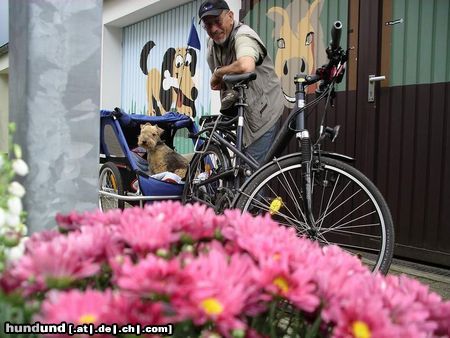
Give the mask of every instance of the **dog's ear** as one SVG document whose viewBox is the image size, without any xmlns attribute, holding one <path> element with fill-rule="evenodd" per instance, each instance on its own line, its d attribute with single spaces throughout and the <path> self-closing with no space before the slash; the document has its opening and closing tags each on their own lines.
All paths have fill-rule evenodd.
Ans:
<svg viewBox="0 0 450 338">
<path fill-rule="evenodd" d="M 146 124 L 141 124 L 140 127 L 141 130 L 148 125 L 152 125 L 149 123 L 144 123 Z"/>
<path fill-rule="evenodd" d="M 164 90 L 162 81 L 164 80 L 164 73 L 167 69 L 172 77 L 173 76 L 174 64 L 175 54 L 176 52 L 174 48 L 168 48 L 164 55 L 161 70 L 161 77 L 160 96 L 160 100 L 162 105 L 166 111 L 170 111 L 171 106 L 172 102 L 172 88 Z"/>
<path fill-rule="evenodd" d="M 188 54 L 191 56 L 191 60 L 189 66 L 190 72 L 192 77 L 193 76 L 194 76 L 196 71 L 197 55 L 195 49 L 189 48 L 186 50 L 186 54 Z"/>
<path fill-rule="evenodd" d="M 147 62 L 148 56 L 151 50 L 155 45 L 155 43 L 151 40 L 144 45 L 144 46 L 141 52 L 140 59 L 140 67 L 142 71 L 145 75 L 149 75 L 148 74 Z"/>
<path fill-rule="evenodd" d="M 159 134 L 160 137 L 164 132 L 165 130 L 157 126 L 157 130 Z"/>
</svg>

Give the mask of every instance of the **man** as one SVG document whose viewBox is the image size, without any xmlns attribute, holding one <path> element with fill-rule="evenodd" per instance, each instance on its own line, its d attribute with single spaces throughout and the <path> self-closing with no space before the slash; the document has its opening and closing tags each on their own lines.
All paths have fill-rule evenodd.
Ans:
<svg viewBox="0 0 450 338">
<path fill-rule="evenodd" d="M 207 60 L 212 73 L 210 85 L 211 89 L 224 91 L 228 89 L 222 80 L 223 76 L 227 74 L 236 74 L 252 72 L 257 73 L 257 79 L 249 83 L 249 88 L 246 92 L 248 106 L 245 108 L 244 139 L 244 145 L 247 153 L 260 163 L 262 163 L 265 155 L 275 137 L 278 127 L 278 123 L 284 108 L 284 101 L 280 82 L 275 72 L 273 63 L 267 52 L 266 48 L 257 33 L 248 26 L 234 20 L 234 15 L 225 0 L 207 0 L 201 4 L 198 14 L 203 26 L 210 38 L 208 42 Z"/>
</svg>

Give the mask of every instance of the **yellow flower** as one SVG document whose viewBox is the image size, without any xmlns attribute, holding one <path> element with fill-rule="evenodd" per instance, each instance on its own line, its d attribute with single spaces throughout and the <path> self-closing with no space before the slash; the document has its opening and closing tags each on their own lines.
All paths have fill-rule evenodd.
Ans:
<svg viewBox="0 0 450 338">
<path fill-rule="evenodd" d="M 218 315 L 222 313 L 223 311 L 223 305 L 215 298 L 210 297 L 212 298 L 207 298 L 202 301 L 201 305 L 206 314 L 211 315 Z"/>
<path fill-rule="evenodd" d="M 81 316 L 78 321 L 80 325 L 81 324 L 93 324 L 95 323 L 97 319 L 95 315 L 91 314 L 85 314 Z"/>
<path fill-rule="evenodd" d="M 282 293 L 287 293 L 289 290 L 289 285 L 286 279 L 282 277 L 278 277 L 273 280 L 273 284 L 279 288 Z"/>
<path fill-rule="evenodd" d="M 371 332 L 369 326 L 364 322 L 359 320 L 354 322 L 353 323 L 352 325 L 353 337 L 358 338 L 371 338 Z"/>
</svg>

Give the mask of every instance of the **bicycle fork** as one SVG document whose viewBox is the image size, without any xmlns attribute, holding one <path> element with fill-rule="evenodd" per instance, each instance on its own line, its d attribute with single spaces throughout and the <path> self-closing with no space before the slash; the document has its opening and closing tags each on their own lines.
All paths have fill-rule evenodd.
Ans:
<svg viewBox="0 0 450 338">
<path fill-rule="evenodd" d="M 305 127 L 305 99 L 306 95 L 305 90 L 307 86 L 306 76 L 302 74 L 295 77 L 296 93 L 295 91 L 296 102 L 295 110 L 300 111 L 296 118 L 296 135 L 301 151 L 301 163 L 302 185 L 302 201 L 305 212 L 302 214 L 309 226 L 308 235 L 311 237 L 315 237 L 316 233 L 315 221 L 312 210 L 312 170 L 311 166 L 312 162 L 312 146 L 309 132 Z"/>
</svg>

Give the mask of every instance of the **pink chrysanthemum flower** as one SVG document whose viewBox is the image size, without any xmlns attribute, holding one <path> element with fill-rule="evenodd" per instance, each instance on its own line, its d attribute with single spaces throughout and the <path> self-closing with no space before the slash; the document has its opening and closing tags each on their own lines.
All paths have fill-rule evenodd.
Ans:
<svg viewBox="0 0 450 338">
<path fill-rule="evenodd" d="M 363 266 L 361 262 L 357 259 L 336 246 L 332 245 L 321 248 L 317 252 L 321 255 L 317 255 L 314 262 L 311 261 L 307 266 L 314 266 L 315 270 L 314 275 L 314 279 L 318 287 L 317 294 L 326 305 L 333 301 L 338 302 L 344 299 L 348 296 L 353 297 L 353 289 L 354 281 L 358 280 L 364 285 L 368 284 L 367 280 L 371 280 L 373 276 L 367 268 Z M 351 294 L 343 293 L 348 289 Z"/>
<path fill-rule="evenodd" d="M 34 248 L 41 245 L 46 242 L 52 241 L 54 238 L 62 236 L 61 235 L 61 233 L 55 229 L 50 229 L 52 230 L 46 230 L 38 232 L 32 234 L 26 242 L 25 246 L 26 248 L 26 252 L 33 252 Z"/>
<path fill-rule="evenodd" d="M 195 240 L 206 238 L 213 238 L 217 232 L 221 230 L 226 221 L 224 216 L 218 215 L 211 209 L 203 205 L 195 204 L 197 205 L 189 205 L 184 208 L 178 208 L 178 212 L 183 214 L 185 216 L 174 225 L 174 229 L 191 237 Z M 199 228 L 198 224 L 203 224 Z"/>
<path fill-rule="evenodd" d="M 46 298 L 42 304 L 40 313 L 35 316 L 35 320 L 45 324 L 58 324 L 64 322 L 76 325 L 88 324 L 92 324 L 96 327 L 103 323 L 106 324 L 111 324 L 119 318 L 119 314 L 112 316 L 113 309 L 112 305 L 113 297 L 110 290 L 103 291 L 91 290 L 82 291 L 78 290 L 72 290 L 65 292 L 52 291 L 48 293 Z M 67 337 L 67 334 L 52 334 L 51 337 Z M 77 337 L 89 337 L 89 335 L 77 335 Z"/>
<path fill-rule="evenodd" d="M 210 209 L 203 205 L 197 204 L 184 206 L 175 201 L 167 201 L 156 204 L 148 205 L 145 209 L 148 214 L 156 219 L 159 219 L 165 222 L 168 227 L 175 233 L 189 237 L 193 240 L 197 240 L 205 238 L 213 238 L 216 232 L 222 228 L 226 221 L 224 216 L 216 215 L 212 209 Z"/>
<path fill-rule="evenodd" d="M 175 308 L 182 317 L 190 318 L 198 325 L 205 324 L 209 319 L 215 322 L 221 332 L 227 335 L 234 329 L 245 329 L 246 325 L 240 318 L 247 305 L 251 301 L 256 289 L 253 277 L 255 266 L 248 256 L 234 254 L 230 257 L 226 256 L 224 252 L 213 249 L 209 253 L 201 255 L 185 268 L 191 280 L 184 290 L 186 293 L 184 297 L 174 297 L 173 303 Z"/>
<path fill-rule="evenodd" d="M 35 245 L 32 250 L 28 251 L 16 265 L 11 270 L 11 275 L 15 278 L 20 281 L 20 286 L 26 294 L 45 290 L 52 287 L 63 288 L 70 286 L 75 280 L 91 276 L 97 273 L 100 269 L 100 264 L 95 261 L 93 254 L 97 250 L 87 246 L 84 246 L 77 241 L 81 238 L 78 233 L 73 233 L 68 236 L 59 236 L 50 241 L 44 242 L 39 245 Z M 105 245 L 98 241 L 94 243 L 104 249 Z M 89 251 L 82 251 L 83 248 Z"/>
<path fill-rule="evenodd" d="M 450 333 L 450 302 L 447 302 L 447 306 L 437 294 L 429 291 L 428 287 L 409 277 L 403 275 L 399 276 L 388 276 L 382 281 L 383 299 L 385 305 L 391 312 L 391 318 L 394 323 L 403 327 L 412 329 L 425 335 L 433 331 L 436 336 L 442 336 Z"/>
<path fill-rule="evenodd" d="M 115 236 L 114 229 L 100 225 L 93 225 L 89 226 L 80 226 L 79 231 L 75 231 L 67 235 L 67 240 L 71 242 L 71 247 L 76 247 L 78 251 L 84 255 L 86 259 L 92 259 L 96 262 L 100 262 L 101 263 L 106 262 L 109 257 L 113 257 L 121 252 L 122 247 Z"/>
<path fill-rule="evenodd" d="M 173 233 L 170 226 L 164 221 L 165 217 L 156 218 L 151 216 L 143 210 L 139 208 L 131 208 L 123 211 L 119 226 L 117 230 L 117 235 L 119 239 L 132 248 L 134 252 L 142 256 L 159 249 L 168 249 L 171 243 L 175 242 L 178 238 Z"/>
<path fill-rule="evenodd" d="M 119 325 L 134 325 L 138 324 L 143 325 L 163 325 L 172 322 L 170 319 L 165 319 L 163 313 L 165 310 L 165 306 L 162 302 L 144 301 L 139 298 L 129 293 L 121 292 L 115 292 L 113 295 L 109 308 L 103 315 L 105 322 L 110 323 L 115 323 Z"/>
<path fill-rule="evenodd" d="M 332 323 L 336 323 L 333 332 L 332 337 L 337 338 L 368 338 L 375 337 L 380 338 L 401 337 L 395 326 L 391 325 L 389 318 L 389 312 L 384 308 L 379 298 L 375 297 L 363 297 L 355 295 L 340 303 L 336 303 L 327 309 L 328 314 L 325 317 Z"/>
<path fill-rule="evenodd" d="M 298 240 L 293 229 L 281 227 L 267 216 L 262 218 L 260 217 L 253 217 L 248 214 L 241 215 L 238 211 L 234 210 L 225 212 L 229 224 L 223 228 L 223 236 L 243 250 L 247 251 L 255 259 L 260 262 L 277 260 L 277 264 L 289 264 L 292 255 L 296 249 L 289 243 L 294 243 L 298 246 Z"/>
<path fill-rule="evenodd" d="M 64 215 L 59 213 L 55 215 L 55 219 L 57 223 L 60 228 L 69 231 L 78 229 L 84 225 L 94 225 L 113 226 L 119 223 L 122 211 L 118 209 L 105 212 L 98 211 L 80 213 L 73 211 L 71 213 Z"/>
<path fill-rule="evenodd" d="M 8 268 L 0 274 L 0 290 L 6 294 L 13 292 L 19 288 L 21 284 L 21 280 L 20 280 L 15 276 L 12 273 L 13 268 Z"/>
<path fill-rule="evenodd" d="M 133 264 L 129 259 L 125 259 L 125 262 L 115 272 L 115 278 L 117 285 L 122 289 L 134 293 L 140 297 L 149 299 L 161 297 L 165 297 L 169 298 L 176 293 L 184 293 L 183 286 L 188 276 L 182 270 L 178 259 L 166 260 L 150 254 L 144 259 L 140 260 L 137 264 Z"/>
</svg>

